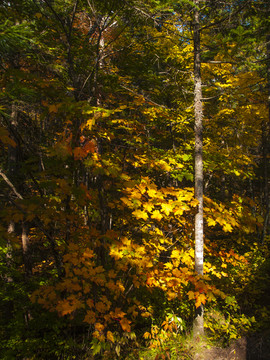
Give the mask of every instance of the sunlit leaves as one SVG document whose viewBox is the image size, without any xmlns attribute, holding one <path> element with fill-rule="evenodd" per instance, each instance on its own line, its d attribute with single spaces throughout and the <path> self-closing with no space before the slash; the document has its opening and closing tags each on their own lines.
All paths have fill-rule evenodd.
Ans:
<svg viewBox="0 0 270 360">
<path fill-rule="evenodd" d="M 162 219 L 162 215 L 161 214 L 158 210 L 154 210 L 151 216 L 152 219 L 155 219 L 159 221 Z"/>
<path fill-rule="evenodd" d="M 147 212 L 139 210 L 137 210 L 132 213 L 136 218 L 140 219 L 147 220 L 148 218 Z"/>
<path fill-rule="evenodd" d="M 266 221 L 266 211 L 259 204 L 262 181 L 254 181 L 260 159 L 262 124 L 267 118 L 266 82 L 261 71 L 254 70 L 261 63 L 256 56 L 251 67 L 237 65 L 237 42 L 229 40 L 226 45 L 227 51 L 219 51 L 224 44 L 221 37 L 211 37 L 211 29 L 202 29 L 203 60 L 207 54 L 210 61 L 202 64 L 205 119 L 204 155 L 205 183 L 205 265 L 203 278 L 194 274 L 194 216 L 199 202 L 194 198 L 193 179 L 194 148 L 193 133 L 193 48 L 189 26 L 179 24 L 183 17 L 188 21 L 189 13 L 166 13 L 166 21 L 142 16 L 139 11 L 124 13 L 122 7 L 100 19 L 98 15 L 106 12 L 106 2 L 92 0 L 90 9 L 86 2 L 78 2 L 77 9 L 70 0 L 67 7 L 56 0 L 54 13 L 42 3 L 25 17 L 23 24 L 3 28 L 0 37 L 5 49 L 2 58 L 1 99 L 0 112 L 3 117 L 0 129 L 3 170 L 25 198 L 18 202 L 6 181 L 2 180 L 3 189 L 1 219 L 4 228 L 1 232 L 4 245 L 3 254 L 7 254 L 6 243 L 10 244 L 14 257 L 11 268 L 18 283 L 15 306 L 18 302 L 21 283 L 30 284 L 32 302 L 69 322 L 64 334 L 70 330 L 92 344 L 94 354 L 112 349 L 115 357 L 122 353 L 132 328 L 145 328 L 145 339 L 161 344 L 160 334 L 175 332 L 176 317 L 165 315 L 166 311 L 175 310 L 190 323 L 192 308 L 212 302 L 221 306 L 226 292 L 241 297 L 268 255 L 267 245 L 257 239 Z M 20 232 L 23 222 L 28 226 L 33 268 L 33 277 L 25 279 Z M 3 8 L 13 18 L 20 17 L 11 3 Z M 5 287 L 5 280 L 8 258 L 3 256 L 3 281 Z M 15 232 L 11 235 L 7 231 L 10 222 L 15 222 Z M 29 35 L 33 36 L 34 53 L 30 52 Z M 27 307 L 23 304 L 18 313 L 25 313 Z M 35 35 L 28 27 L 28 22 L 35 29 Z M 51 324 L 56 332 L 58 325 Z"/>
</svg>

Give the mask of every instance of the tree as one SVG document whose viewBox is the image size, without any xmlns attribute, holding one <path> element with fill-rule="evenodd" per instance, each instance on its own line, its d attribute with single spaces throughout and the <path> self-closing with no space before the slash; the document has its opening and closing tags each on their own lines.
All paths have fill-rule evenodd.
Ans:
<svg viewBox="0 0 270 360">
<path fill-rule="evenodd" d="M 263 73 L 252 67 L 252 53 L 247 42 L 242 41 L 240 23 L 249 31 L 252 21 L 245 23 L 243 2 L 196 2 L 146 1 L 123 2 L 109 1 L 26 1 L 3 2 L 0 8 L 8 22 L 9 27 L 0 27 L 0 41 L 5 51 L 1 54 L 1 167 L 1 234 L 4 240 L 0 243 L 1 321 L 1 357 L 51 358 L 104 356 L 115 358 L 136 351 L 137 342 L 162 352 L 163 345 L 175 340 L 183 328 L 191 331 L 195 307 L 198 314 L 204 308 L 205 326 L 213 337 L 220 331 L 225 342 L 251 327 L 253 312 L 243 299 L 258 299 L 249 281 L 255 281 L 267 250 L 267 237 L 263 248 L 252 242 L 262 228 L 260 216 L 262 212 L 257 195 L 260 191 L 256 171 L 266 106 Z M 196 228 L 195 239 L 200 232 L 200 261 L 194 254 L 194 220 L 204 201 L 204 234 Z M 202 112 L 204 116 L 204 191 L 202 168 Z M 230 17 L 229 27 L 219 27 Z M 222 328 L 215 320 L 224 319 Z M 256 309 L 256 315 L 263 315 L 263 310 Z M 197 135 L 194 153 L 194 131 Z"/>
<path fill-rule="evenodd" d="M 198 275 L 203 275 L 203 258 L 204 244 L 203 221 L 203 188 L 204 184 L 203 179 L 203 115 L 202 92 L 201 65 L 200 33 L 200 22 L 199 1 L 194 1 L 194 15 L 193 32 L 194 54 L 194 97 L 195 135 L 195 198 L 199 201 L 198 210 L 195 217 L 195 270 Z M 203 326 L 203 303 L 196 310 L 196 317 L 194 323 L 194 336 L 202 335 L 204 333 Z"/>
</svg>

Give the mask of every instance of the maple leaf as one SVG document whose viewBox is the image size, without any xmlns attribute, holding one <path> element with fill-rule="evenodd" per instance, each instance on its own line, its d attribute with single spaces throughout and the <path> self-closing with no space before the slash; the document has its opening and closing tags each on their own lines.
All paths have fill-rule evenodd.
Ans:
<svg viewBox="0 0 270 360">
<path fill-rule="evenodd" d="M 151 335 L 149 332 L 145 332 L 143 335 L 144 338 L 147 339 L 151 339 L 152 336 Z"/>
<path fill-rule="evenodd" d="M 151 188 L 147 190 L 148 196 L 153 197 L 156 195 L 157 191 L 156 189 L 152 188 Z"/>
<path fill-rule="evenodd" d="M 146 211 L 151 212 L 153 208 L 153 205 L 149 203 L 145 203 L 144 205 L 143 203 L 143 207 Z"/>
<path fill-rule="evenodd" d="M 223 230 L 226 232 L 231 232 L 233 228 L 232 227 L 230 224 L 226 223 L 223 227 Z"/>
<path fill-rule="evenodd" d="M 120 309 L 120 308 L 115 308 L 115 311 L 110 313 L 114 318 L 122 318 L 127 314 Z"/>
<path fill-rule="evenodd" d="M 49 112 L 50 113 L 57 113 L 58 109 L 60 105 L 60 104 L 55 105 L 57 104 L 53 104 L 48 106 Z"/>
<path fill-rule="evenodd" d="M 215 226 L 216 222 L 213 218 L 208 218 L 207 220 L 208 226 Z"/>
<path fill-rule="evenodd" d="M 155 219 L 159 221 L 163 218 L 162 214 L 157 210 L 156 210 L 152 213 L 151 218 L 154 219 Z"/>
<path fill-rule="evenodd" d="M 190 206 L 194 207 L 198 205 L 199 203 L 200 202 L 196 199 L 194 199 L 190 201 L 189 204 Z"/>
<path fill-rule="evenodd" d="M 127 246 L 127 247 L 131 245 L 131 240 L 130 239 L 126 237 L 122 237 L 121 240 L 123 245 Z"/>
<path fill-rule="evenodd" d="M 133 203 L 127 198 L 125 197 L 120 198 L 121 201 L 128 206 L 131 207 Z"/>
<path fill-rule="evenodd" d="M 83 144 L 83 149 L 86 155 L 90 152 L 93 153 L 97 150 L 97 143 L 95 139 L 91 139 L 90 141 L 88 140 L 87 139 L 84 145 Z"/>
<path fill-rule="evenodd" d="M 205 294 L 201 293 L 203 294 L 200 294 L 197 296 L 195 304 L 196 308 L 198 308 L 201 304 L 205 304 L 206 300 L 206 298 Z"/>
<path fill-rule="evenodd" d="M 91 119 L 88 119 L 84 127 L 88 128 L 90 131 L 92 128 L 92 127 L 95 123 L 95 119 L 93 118 L 89 118 Z"/>
<path fill-rule="evenodd" d="M 120 320 L 120 324 L 123 330 L 123 331 L 130 332 L 131 330 L 131 328 L 129 324 L 132 322 L 128 320 L 129 319 L 123 318 Z"/>
<path fill-rule="evenodd" d="M 162 170 L 169 171 L 171 170 L 171 168 L 168 164 L 168 163 L 163 160 L 160 160 L 158 163 L 159 166 Z"/>
<path fill-rule="evenodd" d="M 80 147 L 76 147 L 73 152 L 74 154 L 74 159 L 77 160 L 81 159 L 85 157 L 85 154 L 82 148 Z"/>
<path fill-rule="evenodd" d="M 94 303 L 92 299 L 88 299 L 86 302 L 89 307 L 92 308 L 94 307 Z"/>
<path fill-rule="evenodd" d="M 184 209 L 183 208 L 179 208 L 173 213 L 176 215 L 181 215 L 179 216 L 183 215 L 184 211 Z"/>
<path fill-rule="evenodd" d="M 179 277 L 181 276 L 181 271 L 180 273 L 179 269 L 174 269 L 172 272 L 174 276 Z"/>
<path fill-rule="evenodd" d="M 172 205 L 169 203 L 164 203 L 166 204 L 161 204 L 162 211 L 165 212 L 166 215 L 169 215 L 172 210 Z"/>
<path fill-rule="evenodd" d="M 113 333 L 111 331 L 107 331 L 107 339 L 110 341 L 114 343 L 115 340 L 114 339 Z"/>
<path fill-rule="evenodd" d="M 172 270 L 173 268 L 173 264 L 168 262 L 166 263 L 165 263 L 164 267 L 168 270 Z"/>
<path fill-rule="evenodd" d="M 105 310 L 106 312 L 107 306 L 102 302 L 97 302 L 95 306 L 98 312 L 99 311 L 101 313 L 105 313 Z"/>
<path fill-rule="evenodd" d="M 103 331 L 104 327 L 104 325 L 100 323 L 95 323 L 95 329 L 100 332 Z"/>
<path fill-rule="evenodd" d="M 147 212 L 139 210 L 135 210 L 135 211 L 131 213 L 138 219 L 140 219 L 147 220 L 148 218 Z"/>
<path fill-rule="evenodd" d="M 94 324 L 96 321 L 96 316 L 94 311 L 87 311 L 87 313 L 84 319 L 84 322 L 91 324 Z"/>
<path fill-rule="evenodd" d="M 67 300 L 62 300 L 64 301 L 60 301 L 56 307 L 56 310 L 63 316 L 71 313 L 77 308 L 77 304 L 73 302 L 71 302 Z"/>
<path fill-rule="evenodd" d="M 193 291 L 189 291 L 187 294 L 189 298 L 189 300 L 195 299 L 195 293 Z"/>
<path fill-rule="evenodd" d="M 173 291 L 170 291 L 170 289 L 167 293 L 167 297 L 169 301 L 170 301 L 176 298 L 177 294 Z"/>
<path fill-rule="evenodd" d="M 176 249 L 174 250 L 173 250 L 171 254 L 171 258 L 179 258 L 181 253 L 180 252 L 180 251 Z"/>
<path fill-rule="evenodd" d="M 143 312 L 145 313 L 141 313 L 141 316 L 145 318 L 150 317 L 153 315 L 149 312 Z"/>
</svg>

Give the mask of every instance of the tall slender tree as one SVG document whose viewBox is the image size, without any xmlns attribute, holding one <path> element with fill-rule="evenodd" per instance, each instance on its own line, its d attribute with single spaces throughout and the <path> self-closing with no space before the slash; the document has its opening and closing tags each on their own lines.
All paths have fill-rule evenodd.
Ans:
<svg viewBox="0 0 270 360">
<path fill-rule="evenodd" d="M 194 0 L 193 40 L 194 46 L 194 97 L 195 137 L 195 198 L 199 201 L 198 208 L 195 218 L 195 272 L 199 275 L 203 275 L 203 264 L 204 260 L 203 255 L 204 242 L 203 221 L 203 115 L 202 92 L 201 67 L 200 31 L 200 14 L 198 6 L 199 6 L 200 0 Z M 196 310 L 196 316 L 194 322 L 194 336 L 202 335 L 204 331 L 203 314 L 203 304 L 201 304 Z"/>
</svg>

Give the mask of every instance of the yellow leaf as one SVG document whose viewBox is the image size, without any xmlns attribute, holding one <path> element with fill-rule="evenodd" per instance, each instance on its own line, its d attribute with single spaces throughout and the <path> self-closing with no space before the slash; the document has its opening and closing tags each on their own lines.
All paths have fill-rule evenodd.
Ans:
<svg viewBox="0 0 270 360">
<path fill-rule="evenodd" d="M 232 230 L 232 226 L 230 224 L 226 223 L 223 227 L 223 230 L 226 232 L 231 232 Z"/>
<path fill-rule="evenodd" d="M 100 332 L 103 331 L 104 327 L 104 325 L 100 323 L 96 323 L 95 325 L 95 329 Z"/>
<path fill-rule="evenodd" d="M 149 203 L 144 203 L 146 204 L 143 204 L 144 209 L 149 212 L 151 212 L 153 208 L 153 205 Z"/>
<path fill-rule="evenodd" d="M 208 218 L 207 220 L 208 226 L 215 226 L 216 222 L 213 218 Z"/>
<path fill-rule="evenodd" d="M 131 239 L 130 239 L 126 237 L 122 237 L 121 240 L 123 245 L 127 246 L 127 247 L 131 245 Z"/>
<path fill-rule="evenodd" d="M 171 168 L 168 164 L 168 163 L 163 160 L 160 160 L 158 164 L 161 169 L 166 171 L 170 171 L 171 169 Z"/>
<path fill-rule="evenodd" d="M 183 215 L 184 209 L 183 208 L 179 208 L 173 213 L 176 215 L 181 215 L 179 216 Z"/>
<path fill-rule="evenodd" d="M 172 205 L 168 203 L 164 203 L 166 204 L 162 204 L 161 207 L 163 212 L 167 215 L 169 215 L 172 210 Z"/>
<path fill-rule="evenodd" d="M 85 125 L 85 127 L 87 127 L 90 131 L 95 122 L 95 119 L 93 118 L 89 119 L 88 119 Z"/>
<path fill-rule="evenodd" d="M 150 197 L 154 197 L 156 195 L 157 191 L 154 189 L 148 189 L 147 192 Z"/>
<path fill-rule="evenodd" d="M 180 256 L 180 251 L 178 250 L 173 250 L 171 254 L 171 258 L 179 258 Z"/>
<path fill-rule="evenodd" d="M 173 268 L 173 264 L 168 262 L 164 264 L 164 267 L 168 270 L 172 270 Z"/>
<path fill-rule="evenodd" d="M 114 337 L 111 331 L 107 331 L 107 339 L 112 342 L 114 343 L 115 339 L 114 341 Z"/>
<path fill-rule="evenodd" d="M 155 210 L 152 214 L 151 218 L 154 219 L 158 220 L 159 221 L 163 218 L 162 214 L 157 210 Z"/>
<path fill-rule="evenodd" d="M 99 332 L 98 331 L 94 331 L 92 335 L 96 338 L 100 337 L 99 336 Z"/>
<path fill-rule="evenodd" d="M 132 202 L 127 198 L 125 197 L 120 198 L 121 201 L 128 206 L 132 206 Z"/>
<path fill-rule="evenodd" d="M 198 205 L 199 203 L 200 202 L 196 199 L 194 199 L 190 201 L 189 204 L 190 206 L 194 207 Z"/>
<path fill-rule="evenodd" d="M 146 212 L 144 211 L 139 210 L 135 210 L 135 211 L 131 213 L 138 219 L 143 218 L 141 219 L 147 220 L 148 218 L 148 216 Z"/>
</svg>

